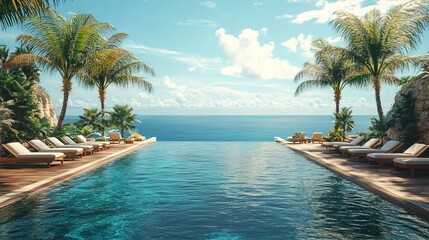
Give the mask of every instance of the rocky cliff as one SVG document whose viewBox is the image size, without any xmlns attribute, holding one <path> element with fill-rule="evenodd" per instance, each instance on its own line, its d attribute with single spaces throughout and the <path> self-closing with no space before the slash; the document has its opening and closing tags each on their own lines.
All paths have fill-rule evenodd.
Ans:
<svg viewBox="0 0 429 240">
<path fill-rule="evenodd" d="M 418 136 L 418 142 L 429 144 L 429 78 L 424 78 L 419 80 L 413 81 L 403 86 L 396 96 L 395 99 L 395 103 L 400 102 L 403 97 L 400 95 L 405 95 L 411 92 L 415 101 L 414 113 L 410 112 L 411 115 L 415 113 L 417 116 L 417 123 L 416 121 Z M 395 127 L 389 130 L 389 137 L 393 139 L 399 139 L 400 132 L 403 127 L 396 125 Z"/>
<path fill-rule="evenodd" d="M 54 109 L 54 107 L 50 98 L 48 94 L 42 87 L 38 86 L 35 91 L 36 95 L 36 102 L 40 111 L 40 116 L 41 118 L 46 117 L 49 121 L 51 126 L 56 126 L 58 122 Z"/>
</svg>

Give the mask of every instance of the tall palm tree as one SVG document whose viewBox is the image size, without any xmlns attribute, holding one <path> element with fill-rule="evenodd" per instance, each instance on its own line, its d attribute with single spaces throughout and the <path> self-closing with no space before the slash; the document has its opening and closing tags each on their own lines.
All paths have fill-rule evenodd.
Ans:
<svg viewBox="0 0 429 240">
<path fill-rule="evenodd" d="M 398 6 L 390 10 L 387 14 L 383 15 L 379 10 L 375 9 L 370 11 L 362 18 L 349 12 L 339 11 L 335 12 L 336 18 L 331 23 L 335 31 L 341 34 L 348 44 L 344 50 L 347 55 L 356 63 L 365 68 L 371 75 L 364 84 L 372 84 L 375 91 L 375 97 L 379 119 L 384 118 L 380 95 L 382 83 L 395 84 L 400 84 L 399 79 L 394 76 L 395 71 L 407 67 L 411 59 L 404 54 L 410 50 L 415 48 L 421 41 L 421 37 L 429 21 L 429 4 L 428 0 L 414 0 Z"/>
<path fill-rule="evenodd" d="M 26 17 L 31 16 L 40 16 L 48 10 L 50 6 L 56 6 L 59 1 L 57 0 L 8 0 L 6 1 L 1 1 L 0 8 L 0 21 L 3 28 L 5 28 L 24 21 Z"/>
<path fill-rule="evenodd" d="M 299 72 L 297 74 L 294 79 L 297 82 L 307 78 L 310 79 L 301 83 L 297 88 L 294 95 L 297 96 L 309 88 L 332 88 L 334 93 L 334 99 L 336 107 L 334 112 L 339 113 L 339 107 L 343 89 L 348 85 L 351 84 L 362 76 L 354 64 L 341 53 L 337 51 L 333 51 L 334 47 L 329 44 L 325 39 L 318 39 L 312 42 L 312 46 L 315 51 L 315 63 L 308 62 L 304 64 L 304 68 Z"/>
<path fill-rule="evenodd" d="M 136 128 L 133 124 L 135 122 L 141 123 L 140 122 L 137 118 L 138 115 L 133 113 L 133 108 L 127 105 L 115 105 L 110 113 L 110 125 L 117 128 L 121 130 L 121 136 L 124 137 L 124 134 L 125 130 L 131 130 Z"/>
<path fill-rule="evenodd" d="M 91 14 L 75 14 L 69 19 L 53 11 L 49 11 L 46 15 L 41 18 L 32 17 L 25 26 L 26 30 L 32 35 L 21 35 L 17 38 L 20 43 L 31 48 L 34 52 L 40 65 L 45 68 L 50 70 L 59 72 L 62 78 L 63 101 L 61 110 L 58 121 L 57 129 L 60 129 L 63 123 L 67 108 L 70 93 L 72 89 L 72 80 L 80 70 L 92 60 L 95 51 L 104 40 L 102 33 L 115 29 L 111 25 L 103 22 L 98 22 Z M 96 55 L 102 58 L 106 56 Z"/>
<path fill-rule="evenodd" d="M 93 61 L 93 64 L 89 64 L 81 73 L 80 80 L 81 84 L 88 87 L 96 87 L 98 90 L 102 115 L 102 119 L 104 119 L 105 105 L 105 101 L 107 93 L 107 89 L 110 85 L 114 85 L 123 87 L 127 87 L 130 85 L 136 85 L 143 88 L 150 93 L 153 91 L 153 85 L 146 79 L 144 77 L 133 75 L 136 72 L 143 71 L 151 76 L 155 76 L 155 72 L 149 64 L 140 61 L 128 51 L 118 48 L 123 39 L 128 36 L 124 33 L 118 33 L 113 35 L 107 40 L 100 51 L 108 56 L 104 58 L 99 58 L 100 61 Z M 105 52 L 106 49 L 111 49 L 116 51 Z"/>
</svg>

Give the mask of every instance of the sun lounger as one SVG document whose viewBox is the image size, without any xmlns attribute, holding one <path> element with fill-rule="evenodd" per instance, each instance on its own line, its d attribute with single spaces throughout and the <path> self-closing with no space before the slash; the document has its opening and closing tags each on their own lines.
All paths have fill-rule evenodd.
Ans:
<svg viewBox="0 0 429 240">
<path fill-rule="evenodd" d="M 414 176 L 415 170 L 416 169 L 429 169 L 429 158 L 395 158 L 393 161 L 394 167 L 397 168 L 401 168 L 410 169 L 411 171 L 411 175 Z"/>
<path fill-rule="evenodd" d="M 61 152 L 65 154 L 65 155 L 73 160 L 77 157 L 79 156 L 82 157 L 84 152 L 84 149 L 82 148 L 51 148 L 41 141 L 42 140 L 35 139 L 33 140 L 28 141 L 28 142 L 29 145 L 39 152 Z"/>
<path fill-rule="evenodd" d="M 110 136 L 108 140 L 109 141 L 113 143 L 117 142 L 120 143 L 126 139 L 122 138 L 121 134 L 118 132 L 110 132 L 109 134 Z"/>
<path fill-rule="evenodd" d="M 300 143 L 306 143 L 310 140 L 309 138 L 305 136 L 305 132 L 298 132 L 294 133 L 294 136 L 290 137 L 287 138 L 287 141 L 295 143 L 297 142 Z"/>
<path fill-rule="evenodd" d="M 109 149 L 110 147 L 110 142 L 102 141 L 92 142 L 94 141 L 87 141 L 85 137 L 82 135 L 76 135 L 76 139 L 79 143 L 84 144 L 102 144 L 102 147 L 105 149 Z"/>
<path fill-rule="evenodd" d="M 338 151 L 346 155 L 347 155 L 349 150 L 352 149 L 373 149 L 380 145 L 381 141 L 380 140 L 376 138 L 369 139 L 366 143 L 361 146 L 340 146 L 338 147 Z M 334 146 L 335 148 L 335 145 Z"/>
<path fill-rule="evenodd" d="M 347 152 L 348 155 L 354 157 L 359 158 L 364 157 L 364 158 L 370 153 L 390 153 L 394 152 L 398 150 L 402 147 L 403 143 L 394 140 L 390 140 L 379 149 L 349 149 Z"/>
<path fill-rule="evenodd" d="M 353 141 L 349 143 L 345 142 L 322 142 L 321 146 L 325 147 L 327 151 L 328 150 L 335 147 L 334 146 L 334 145 L 339 147 L 340 146 L 356 146 L 362 143 L 365 139 L 363 136 L 358 136 L 358 137 L 353 140 Z"/>
<path fill-rule="evenodd" d="M 87 146 L 92 146 L 94 150 L 99 151 L 103 148 L 103 144 L 102 143 L 98 144 L 94 144 L 90 143 L 86 144 L 79 144 L 74 141 L 68 136 L 64 136 L 60 139 L 62 139 L 66 145 L 75 146 L 82 146 L 80 145 Z"/>
<path fill-rule="evenodd" d="M 53 147 L 58 148 L 83 148 L 85 151 L 85 155 L 88 154 L 92 154 L 94 149 L 93 146 L 87 145 L 66 145 L 59 140 L 55 137 L 49 137 L 46 139 Z"/>
<path fill-rule="evenodd" d="M 410 147 L 403 153 L 373 153 L 367 154 L 366 160 L 367 159 L 369 163 L 372 162 L 376 162 L 380 164 L 381 166 L 385 164 L 385 163 L 389 163 L 391 164 L 393 163 L 393 159 L 398 158 L 414 158 L 418 157 L 424 153 L 428 148 L 429 147 L 428 145 L 415 143 Z"/>
<path fill-rule="evenodd" d="M 313 132 L 311 139 L 312 144 L 313 143 L 317 142 L 321 143 L 323 139 L 323 133 L 319 132 Z"/>
<path fill-rule="evenodd" d="M 41 152 L 31 152 L 20 143 L 18 142 L 11 142 L 13 143 L 2 144 L 4 150 L 5 150 L 13 156 L 9 158 L 0 158 L 0 163 L 46 163 L 48 167 L 51 167 L 51 163 L 54 161 L 61 161 L 62 165 L 65 156 L 63 153 L 59 152 L 39 153 Z"/>
</svg>

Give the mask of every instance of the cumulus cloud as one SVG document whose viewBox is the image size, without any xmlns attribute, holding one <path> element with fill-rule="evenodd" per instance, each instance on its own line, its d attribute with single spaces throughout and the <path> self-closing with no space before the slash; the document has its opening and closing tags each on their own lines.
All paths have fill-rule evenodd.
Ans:
<svg viewBox="0 0 429 240">
<path fill-rule="evenodd" d="M 253 5 L 256 6 L 261 6 L 264 4 L 261 2 L 253 2 Z"/>
<path fill-rule="evenodd" d="M 216 3 L 215 3 L 211 1 L 206 1 L 204 2 L 200 2 L 200 6 L 201 5 L 207 8 L 211 9 L 215 9 L 216 7 Z"/>
<path fill-rule="evenodd" d="M 313 40 L 313 36 L 309 34 L 310 35 L 305 36 L 303 33 L 299 34 L 299 35 L 281 43 L 282 46 L 286 48 L 290 51 L 293 52 L 297 52 L 298 50 L 302 51 L 302 56 L 309 58 L 313 57 L 313 55 L 311 51 L 311 44 Z"/>
<path fill-rule="evenodd" d="M 332 44 L 342 41 L 342 38 L 340 37 L 329 37 L 325 39 L 327 40 L 327 41 Z"/>
<path fill-rule="evenodd" d="M 140 44 L 128 44 L 124 47 L 128 48 L 133 49 L 141 53 L 158 56 L 173 60 L 188 65 L 187 69 L 191 72 L 196 71 L 205 72 L 209 70 L 218 70 L 221 62 L 221 58 L 209 58 L 198 55 L 192 54 L 183 53 L 166 49 L 154 48 L 150 47 Z"/>
<path fill-rule="evenodd" d="M 409 0 L 378 0 L 374 5 L 363 6 L 364 0 L 341 0 L 335 1 L 321 0 L 317 0 L 315 4 L 316 9 L 303 12 L 295 16 L 295 18 L 291 21 L 294 23 L 300 24 L 314 19 L 316 23 L 325 23 L 333 19 L 335 11 L 340 10 L 344 10 L 362 16 L 369 11 L 376 8 L 383 12 L 386 12 L 393 7 L 397 5 L 402 4 Z"/>
<path fill-rule="evenodd" d="M 262 44 L 258 41 L 259 32 L 251 29 L 246 29 L 242 30 L 238 37 L 226 33 L 226 29 L 220 28 L 215 33 L 219 40 L 219 44 L 229 60 L 229 65 L 221 70 L 221 74 L 229 76 L 240 77 L 244 77 L 264 79 L 292 79 L 295 74 L 299 71 L 299 68 L 290 64 L 287 60 L 280 59 L 273 56 L 273 51 L 275 48 L 275 43 L 273 42 Z"/>
<path fill-rule="evenodd" d="M 293 97 L 292 93 L 287 90 L 279 91 L 275 93 L 271 93 L 248 92 L 239 90 L 235 90 L 227 87 L 217 86 L 196 85 L 191 87 L 176 83 L 170 77 L 166 76 L 163 79 L 163 84 L 170 91 L 162 97 L 151 95 L 141 91 L 138 95 L 139 102 L 144 102 L 141 105 L 142 108 L 169 108 L 192 109 L 245 109 L 249 110 L 258 109 L 277 109 L 287 111 L 287 109 L 316 109 L 328 107 L 333 107 L 333 103 L 317 97 L 314 98 L 310 97 L 297 98 Z M 126 101 L 133 104 L 133 99 L 127 99 Z M 134 103 L 136 107 L 139 105 Z"/>
</svg>

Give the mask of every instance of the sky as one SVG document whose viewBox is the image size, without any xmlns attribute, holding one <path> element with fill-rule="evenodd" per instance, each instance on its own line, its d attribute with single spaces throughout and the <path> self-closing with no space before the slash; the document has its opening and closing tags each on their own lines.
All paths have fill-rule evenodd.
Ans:
<svg viewBox="0 0 429 240">
<path fill-rule="evenodd" d="M 294 93 L 299 83 L 294 82 L 293 78 L 297 72 L 301 70 L 304 63 L 314 61 L 310 43 L 317 38 L 324 38 L 334 45 L 345 45 L 340 36 L 334 32 L 329 24 L 336 10 L 350 11 L 361 16 L 375 7 L 384 12 L 406 0 L 342 0 L 338 1 L 324 0 L 215 0 L 211 1 L 199 0 L 130 0 L 126 1 L 108 0 L 67 0 L 60 3 L 57 9 L 61 14 L 69 17 L 71 13 L 91 13 L 99 20 L 114 25 L 117 32 L 125 32 L 130 36 L 123 42 L 122 47 L 130 51 L 141 60 L 151 65 L 157 74 L 154 78 L 142 72 L 137 74 L 143 76 L 154 85 L 154 92 L 150 94 L 138 87 L 120 88 L 112 86 L 107 89 L 106 109 L 116 104 L 129 104 L 139 115 L 331 115 L 335 108 L 331 89 L 316 89 L 307 91 L 295 98 Z M 355 115 L 376 115 L 374 92 L 371 87 L 361 89 L 349 87 L 344 91 L 341 106 L 351 107 Z M 74 80 L 67 115 L 80 115 L 84 107 L 100 107 L 96 89 L 85 89 Z M 43 71 L 40 83 L 49 93 L 58 114 L 62 103 L 61 80 L 60 75 Z M 0 32 L 0 44 L 7 44 L 12 51 L 16 45 L 15 38 L 24 33 L 18 25 Z M 382 86 L 382 101 L 385 112 L 390 108 L 394 101 L 395 94 L 400 88 L 396 86 Z M 426 31 L 417 50 L 409 53 L 413 55 L 426 54 L 429 50 L 429 32 Z M 405 73 L 397 72 L 398 76 L 415 75 L 418 70 L 412 69 Z"/>
</svg>

